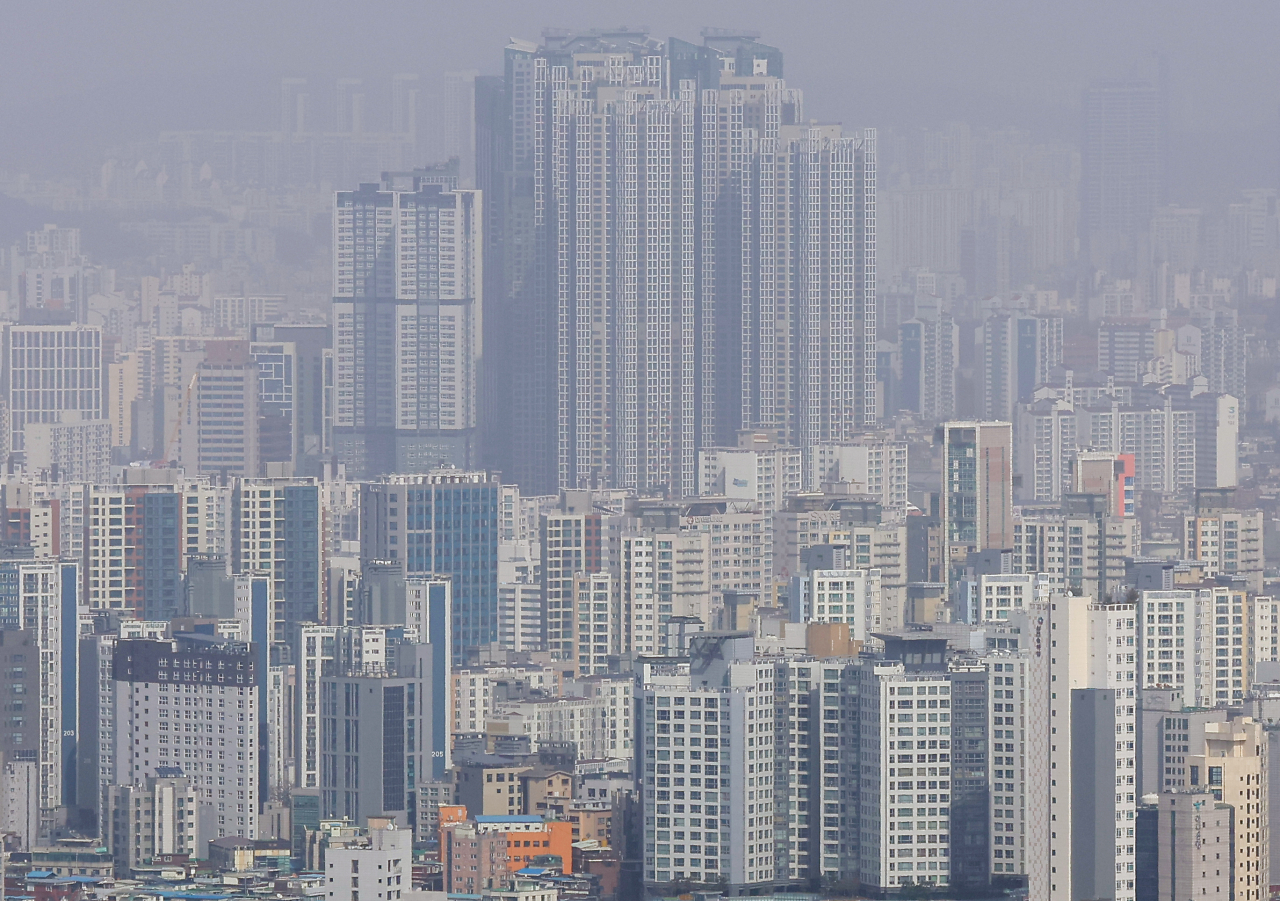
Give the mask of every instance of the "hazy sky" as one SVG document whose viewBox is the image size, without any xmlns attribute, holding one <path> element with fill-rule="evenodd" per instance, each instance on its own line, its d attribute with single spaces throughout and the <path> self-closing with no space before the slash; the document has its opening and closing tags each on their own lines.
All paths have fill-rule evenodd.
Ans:
<svg viewBox="0 0 1280 901">
<path fill-rule="evenodd" d="M 578 29 L 643 24 L 656 36 L 678 35 L 693 41 L 706 25 L 751 28 L 784 50 L 787 81 L 805 90 L 808 115 L 859 125 L 937 124 L 964 118 L 976 125 L 1025 125 L 1045 136 L 1075 140 L 1077 92 L 1088 81 L 1150 72 L 1153 53 L 1169 59 L 1174 100 L 1175 168 L 1193 195 L 1231 184 L 1274 184 L 1280 175 L 1280 53 L 1280 4 L 1273 2 L 1035 2 L 1010 0 L 821 2 L 653 0 L 647 3 L 589 2 L 302 2 L 298 0 L 103 3 L 46 1 L 6 4 L 6 26 L 0 36 L 0 170 L 33 171 L 99 159 L 102 148 L 170 128 L 215 127 L 274 128 L 278 114 L 278 78 L 286 74 L 313 78 L 321 105 L 335 77 L 364 77 L 371 104 L 380 103 L 393 73 L 412 70 L 428 78 L 451 68 L 499 73 L 502 46 L 511 35 L 535 39 L 546 25 Z"/>
</svg>

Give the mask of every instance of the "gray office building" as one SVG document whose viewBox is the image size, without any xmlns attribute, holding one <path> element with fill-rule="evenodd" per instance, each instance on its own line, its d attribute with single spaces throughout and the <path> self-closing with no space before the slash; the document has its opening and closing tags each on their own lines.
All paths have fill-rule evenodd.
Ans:
<svg viewBox="0 0 1280 901">
<path fill-rule="evenodd" d="M 348 817 L 354 822 L 364 822 L 369 816 L 390 816 L 412 823 L 417 783 L 429 775 L 432 744 L 432 650 L 430 646 L 388 641 L 385 665 L 369 664 L 348 670 L 346 674 L 323 676 L 320 681 L 320 704 L 321 712 L 320 799 L 321 817 Z"/>
<path fill-rule="evenodd" d="M 1098 258 L 1149 229 L 1153 212 L 1163 202 L 1166 146 L 1165 103 L 1160 89 L 1146 82 L 1134 81 L 1098 84 L 1086 89 L 1083 96 L 1083 130 L 1081 150 L 1081 232 L 1087 248 Z"/>
</svg>

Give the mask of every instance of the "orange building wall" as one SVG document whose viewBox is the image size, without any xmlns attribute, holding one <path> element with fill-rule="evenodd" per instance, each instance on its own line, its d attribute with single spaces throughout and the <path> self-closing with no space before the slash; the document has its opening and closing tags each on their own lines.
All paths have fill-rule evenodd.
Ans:
<svg viewBox="0 0 1280 901">
<path fill-rule="evenodd" d="M 563 873 L 572 874 L 572 824 L 566 821 L 546 822 L 544 830 L 523 832 L 514 831 L 507 833 L 508 843 L 508 868 L 513 872 L 531 865 L 534 857 L 550 854 L 559 856 L 563 863 Z"/>
</svg>

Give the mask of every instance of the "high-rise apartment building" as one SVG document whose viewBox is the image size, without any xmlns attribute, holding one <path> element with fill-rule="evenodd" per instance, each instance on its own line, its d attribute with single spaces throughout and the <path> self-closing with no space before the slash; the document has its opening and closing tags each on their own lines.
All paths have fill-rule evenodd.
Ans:
<svg viewBox="0 0 1280 901">
<path fill-rule="evenodd" d="M 90 611 L 113 611 L 124 617 L 164 621 L 189 610 L 183 600 L 183 574 L 192 555 L 225 563 L 227 553 L 230 489 L 201 480 L 172 478 L 173 470 L 128 470 L 126 481 L 118 485 L 83 486 L 87 511 L 83 554 L 86 601 Z"/>
<path fill-rule="evenodd" d="M 102 332 L 97 326 L 72 325 L 10 325 L 4 331 L 4 383 L 9 423 L 4 435 L 9 453 L 19 455 L 25 451 L 24 430 L 27 422 L 59 422 L 68 413 L 78 413 L 80 419 L 102 419 L 105 411 L 103 385 Z"/>
<path fill-rule="evenodd" d="M 1217 801 L 1205 789 L 1146 796 L 1138 812 L 1138 860 L 1150 882 L 1143 889 L 1169 897 L 1207 897 L 1225 894 L 1231 896 L 1234 854 L 1229 850 L 1224 864 L 1222 848 L 1232 848 L 1233 811 L 1230 805 Z"/>
<path fill-rule="evenodd" d="M 1196 485 L 1197 453 L 1197 417 L 1193 411 L 1176 409 L 1170 402 L 1158 405 L 1121 409 L 1115 414 L 1119 440 L 1104 449 L 1130 455 L 1135 459 L 1135 489 L 1171 493 L 1191 489 Z"/>
<path fill-rule="evenodd" d="M 428 645 L 430 649 L 430 668 L 427 681 L 430 733 L 421 739 L 429 744 L 430 756 L 428 763 L 431 778 L 442 779 L 452 760 L 450 708 L 448 700 L 453 657 L 452 581 L 446 577 L 405 577 L 399 564 L 366 563 L 360 578 L 359 622 L 365 626 L 379 626 L 400 637 L 394 640 Z"/>
<path fill-rule="evenodd" d="M 1234 854 L 1232 862 L 1230 890 L 1234 897 L 1246 901 L 1266 898 L 1270 883 L 1269 792 L 1262 786 L 1267 780 L 1268 763 L 1264 725 L 1249 718 L 1236 716 L 1203 725 L 1203 746 L 1198 741 L 1189 760 L 1192 785 L 1204 786 L 1215 800 L 1230 805 Z"/>
<path fill-rule="evenodd" d="M 1238 310 L 1218 307 L 1197 312 L 1196 323 L 1201 333 L 1200 352 L 1200 373 L 1206 377 L 1208 390 L 1213 393 L 1231 395 L 1238 399 L 1246 396 L 1247 381 L 1246 377 L 1248 328 L 1240 323 Z"/>
<path fill-rule="evenodd" d="M 532 542 L 502 540 L 499 545 L 498 569 L 499 573 L 498 586 L 499 643 L 505 649 L 515 652 L 543 649 L 545 639 L 545 621 L 541 562 L 535 556 L 537 544 Z"/>
<path fill-rule="evenodd" d="M 1147 319 L 1125 319 L 1101 322 L 1097 332 L 1097 352 L 1099 369 L 1125 382 L 1137 382 L 1147 363 L 1157 355 L 1156 344 L 1156 330 Z"/>
<path fill-rule="evenodd" d="M 112 851 L 118 871 L 130 872 L 150 864 L 154 859 L 168 855 L 190 855 L 207 854 L 208 840 L 200 841 L 198 791 L 179 767 L 157 767 L 157 774 L 135 783 L 108 786 L 108 811 L 103 833 L 104 842 Z"/>
<path fill-rule="evenodd" d="M 887 662 L 863 670 L 859 694 L 869 697 L 871 709 L 861 728 L 859 763 L 868 769 L 858 778 L 858 805 L 860 814 L 859 870 L 863 884 L 884 887 L 918 884 L 947 885 L 951 884 L 951 739 L 940 738 L 942 725 L 933 726 L 933 740 L 924 737 L 931 733 L 927 725 L 931 700 L 938 723 L 946 716 L 948 737 L 951 731 L 952 685 L 945 668 L 929 672 L 909 671 L 899 662 Z M 916 749 L 935 747 L 931 781 L 929 767 L 915 767 Z M 911 767 L 889 766 L 911 760 Z M 920 762 L 928 762 L 929 753 L 919 754 Z"/>
<path fill-rule="evenodd" d="M 565 512 L 557 511 L 544 514 L 540 528 L 541 564 L 544 605 L 544 640 L 553 660 L 576 661 L 577 644 L 574 626 L 576 607 L 575 578 L 602 572 L 601 519 L 599 513 Z"/>
<path fill-rule="evenodd" d="M 841 813 L 856 809 L 850 789 L 856 784 L 858 756 L 848 750 L 861 720 L 857 713 L 860 668 L 845 660 L 798 656 L 777 661 L 775 673 L 779 702 L 783 704 L 773 725 L 775 771 L 786 771 L 786 778 L 776 779 L 772 797 L 780 820 L 785 817 L 787 829 L 775 832 L 775 882 L 798 885 L 819 879 L 838 881 L 857 874 L 860 833 L 838 827 Z"/>
<path fill-rule="evenodd" d="M 1062 356 L 1063 320 L 1057 317 L 998 311 L 986 319 L 982 326 L 982 362 L 983 410 L 985 419 L 1011 421 L 1016 404 L 1029 400 L 1037 387 L 1048 382 L 1051 371 L 1060 364 Z"/>
<path fill-rule="evenodd" d="M 534 748 L 543 743 L 574 743 L 580 760 L 626 760 L 629 767 L 634 756 L 635 740 L 632 731 L 635 680 L 629 676 L 601 674 L 587 675 L 566 683 L 563 697 L 501 703 L 496 719 L 506 722 L 513 733 L 528 735 Z"/>
<path fill-rule="evenodd" d="M 990 734 L 990 752 L 986 761 L 989 798 L 990 873 L 996 879 L 1008 879 L 1011 875 L 1026 876 L 1029 864 L 1027 824 L 1030 804 L 1034 803 L 1027 793 L 1028 735 L 1037 728 L 1027 717 L 1028 649 L 1024 644 L 1020 649 L 987 651 L 978 658 L 986 673 L 987 730 Z M 954 832 L 974 832 L 967 822 L 970 815 L 964 806 L 971 800 L 981 803 L 983 786 L 969 756 L 982 750 L 972 742 L 976 730 L 966 729 L 956 734 L 954 746 L 956 752 L 953 784 L 956 790 L 953 807 Z M 980 727 L 964 700 L 965 695 L 981 694 L 972 677 L 953 677 L 954 723 Z M 957 879 L 969 881 L 967 873 L 958 872 Z M 957 862 L 957 872 L 965 869 Z M 953 671 L 962 668 L 953 663 Z"/>
<path fill-rule="evenodd" d="M 996 573 L 980 575 L 978 581 L 978 597 L 975 622 L 995 623 L 1008 621 L 1011 616 L 1037 602 L 1047 600 L 1050 582 L 1047 575 L 1042 573 Z"/>
<path fill-rule="evenodd" d="M 821 569 L 811 571 L 803 584 L 801 622 L 848 623 L 850 638 L 866 643 L 872 635 L 882 629 L 881 572 L 876 569 Z"/>
<path fill-rule="evenodd" d="M 1251 682 L 1271 682 L 1280 674 L 1280 630 L 1280 603 L 1271 595 L 1251 596 L 1248 614 L 1250 618 L 1248 630 L 1252 646 L 1250 657 L 1251 667 L 1249 678 Z"/>
<path fill-rule="evenodd" d="M 1024 826 L 1029 810 L 1024 786 L 1027 762 L 1025 696 L 1029 665 L 1023 651 L 1007 649 L 958 654 L 944 661 L 945 642 L 934 635 L 909 634 L 886 637 L 885 659 L 861 662 L 856 676 L 863 712 L 856 729 L 856 765 L 845 779 L 843 797 L 858 801 L 857 835 L 846 829 L 841 836 L 854 854 L 860 884 L 878 892 L 904 891 L 906 886 L 984 886 L 1025 873 L 1031 851 Z M 827 782 L 828 764 L 824 764 L 824 815 L 834 812 L 825 791 L 838 783 Z M 824 828 L 838 823 L 824 818 Z M 824 724 L 824 734 L 835 731 Z"/>
<path fill-rule="evenodd" d="M 46 481 L 105 482 L 110 479 L 112 427 L 108 420 L 80 419 L 77 412 L 62 413 L 58 422 L 28 422 L 25 428 L 25 467 L 27 471 Z"/>
<path fill-rule="evenodd" d="M 1021 630 L 1031 641 L 1027 723 L 1043 724 L 1029 732 L 1027 770 L 1028 877 L 1032 896 L 1053 899 L 1108 897 L 1123 901 L 1136 899 L 1135 841 L 1137 793 L 1136 710 L 1139 702 L 1137 612 L 1134 602 L 1098 603 L 1092 599 L 1053 593 L 1047 603 L 1031 605 Z"/>
<path fill-rule="evenodd" d="M 93 488 L 89 502 L 90 536 L 86 557 L 86 583 L 89 610 L 117 612 L 123 618 L 170 619 L 182 611 L 183 584 L 182 493 L 175 485 L 118 485 Z"/>
<path fill-rule="evenodd" d="M 259 357 L 259 350 L 253 351 L 260 364 L 270 357 L 273 371 L 263 369 L 260 398 L 265 409 L 271 409 L 277 398 L 289 397 L 296 445 L 293 458 L 299 475 L 315 475 L 321 456 L 331 452 L 328 443 L 329 425 L 332 421 L 331 396 L 327 400 L 326 386 L 331 379 L 332 357 L 332 333 L 327 323 L 263 323 L 262 318 L 254 318 L 252 333 L 255 344 L 274 345 L 283 348 L 278 356 L 273 350 L 267 357 Z M 288 360 L 287 349 L 291 344 L 293 349 L 292 391 L 276 393 L 275 372 L 279 372 L 281 389 L 289 383 L 283 366 Z"/>
<path fill-rule="evenodd" d="M 1197 561 L 1203 564 L 1206 577 L 1223 575 L 1244 580 L 1250 592 L 1263 591 L 1263 573 L 1265 558 L 1263 543 L 1263 514 L 1257 510 L 1243 510 L 1202 502 L 1196 514 L 1184 517 L 1184 559 Z"/>
<path fill-rule="evenodd" d="M 864 499 L 850 494 L 809 494 L 792 495 L 776 516 L 773 556 L 774 580 L 784 584 L 790 577 L 806 573 L 806 552 L 811 548 L 827 544 L 844 550 L 846 565 L 858 568 L 874 567 L 881 570 L 886 602 L 886 628 L 897 628 L 888 607 L 901 612 L 900 589 L 905 589 L 907 581 L 907 524 L 901 521 L 876 521 L 874 503 L 869 510 Z"/>
<path fill-rule="evenodd" d="M 338 627 L 313 624 L 302 624 L 296 627 L 291 637 L 293 658 L 296 669 L 295 710 L 293 719 L 295 759 L 295 782 L 299 788 L 318 788 L 320 775 L 320 729 L 321 719 L 320 696 L 320 682 L 323 677 L 335 675 L 338 657 L 337 640 Z"/>
<path fill-rule="evenodd" d="M 744 431 L 739 434 L 737 446 L 726 448 L 712 447 L 698 451 L 697 495 L 715 496 L 754 501 L 765 517 L 766 526 L 771 538 L 773 515 L 781 506 L 786 495 L 798 491 L 803 487 L 802 454 L 797 448 L 779 446 L 775 434 L 765 431 Z"/>
<path fill-rule="evenodd" d="M 250 344 L 242 341 L 210 341 L 205 343 L 205 359 L 198 365 L 186 392 L 179 431 L 179 442 L 176 455 L 190 474 L 205 473 L 255 477 L 261 474 L 260 434 L 260 369 L 250 353 Z"/>
<path fill-rule="evenodd" d="M 1051 502 L 1060 500 L 1062 493 L 1070 488 L 1071 465 L 1077 448 L 1077 419 L 1073 406 L 1068 400 L 1048 398 L 1015 406 L 1013 416 L 1016 470 L 1022 478 L 1020 497 L 1024 501 Z"/>
<path fill-rule="evenodd" d="M 335 203 L 334 304 L 334 450 L 352 475 L 376 476 L 390 472 L 425 471 L 443 464 L 473 466 L 481 352 L 482 254 L 482 205 L 479 192 L 467 190 L 448 191 L 422 177 L 409 192 L 363 184 L 359 190 L 338 192 Z"/>
<path fill-rule="evenodd" d="M 652 529 L 624 536 L 621 543 L 619 588 L 624 634 L 624 651 L 639 655 L 660 655 L 668 652 L 667 634 L 663 624 L 674 617 L 695 617 L 710 627 L 714 622 L 710 566 L 711 536 L 704 532 Z"/>
<path fill-rule="evenodd" d="M 778 718 L 785 707 L 777 703 L 777 677 L 773 660 L 754 658 L 751 638 L 728 638 L 725 644 L 733 646 L 696 667 L 689 676 L 656 677 L 640 691 L 637 759 L 644 761 L 640 777 L 645 819 L 644 881 L 653 885 L 684 879 L 725 882 L 734 894 L 749 887 L 769 887 L 775 879 L 775 818 L 782 784 L 775 770 Z"/>
<path fill-rule="evenodd" d="M 608 674 L 611 669 L 611 659 L 616 662 L 626 644 L 620 598 L 611 575 L 607 573 L 578 574 L 573 580 L 573 650 L 571 658 L 577 675 Z"/>
<path fill-rule="evenodd" d="M 1239 442 L 1240 428 L 1243 421 L 1243 406 L 1238 398 L 1244 395 L 1216 394 L 1204 392 L 1192 396 L 1178 406 L 1195 413 L 1195 487 L 1200 488 L 1229 488 L 1239 484 Z"/>
<path fill-rule="evenodd" d="M 1186 706 L 1198 708 L 1242 703 L 1251 685 L 1253 661 L 1253 605 L 1242 586 L 1208 583 L 1159 591 L 1141 591 L 1139 602 L 1141 648 L 1139 668 L 1142 689 L 1171 689 L 1180 692 Z"/>
<path fill-rule="evenodd" d="M 937 296 L 916 294 L 913 317 L 898 325 L 900 376 L 895 397 L 886 397 L 887 415 L 896 410 L 916 412 L 927 426 L 954 418 L 956 414 L 956 371 L 960 361 L 959 331 L 947 303 Z M 888 373 L 880 373 L 883 380 Z"/>
<path fill-rule="evenodd" d="M 772 542 L 768 530 L 772 517 L 766 517 L 754 503 L 711 498 L 690 503 L 681 511 L 681 526 L 685 531 L 707 533 L 709 543 L 709 574 L 718 602 L 726 591 L 757 595 L 763 598 L 772 597 Z"/>
<path fill-rule="evenodd" d="M 748 34 L 707 33 L 702 46 L 622 31 L 584 34 L 548 33 L 540 46 L 516 41 L 506 48 L 506 118 L 494 133 L 493 173 L 477 172 L 477 183 L 503 184 L 503 235 L 490 235 L 491 248 L 506 255 L 503 302 L 510 305 L 506 363 L 498 377 L 512 391 L 511 473 L 535 490 L 600 484 L 692 494 L 699 448 L 731 444 L 739 428 L 773 428 L 794 444 L 846 439 L 876 418 L 875 295 L 875 132 L 847 135 L 837 126 L 801 126 L 801 97 L 782 81 L 782 54 Z"/>
<path fill-rule="evenodd" d="M 810 446 L 806 452 L 805 489 L 811 492 L 821 491 L 826 483 L 849 482 L 854 493 L 863 493 L 877 498 L 887 519 L 898 519 L 906 515 L 908 483 L 908 450 L 906 442 L 897 441 L 882 435 L 869 434 L 840 444 L 822 443 Z"/>
<path fill-rule="evenodd" d="M 27 231 L 24 242 L 13 245 L 8 260 L 9 319 L 39 325 L 56 323 L 69 324 L 86 321 L 88 317 L 88 299 L 92 294 L 114 292 L 114 271 L 95 266 L 80 251 L 80 229 L 46 224 L 41 230 Z"/>
<path fill-rule="evenodd" d="M 1138 547 L 1139 531 L 1135 519 L 1084 512 L 1058 513 L 1034 513 L 1026 511 L 1014 524 L 1012 571 L 1019 573 L 1037 573 L 1046 575 L 1051 589 L 1056 591 L 1079 590 L 1091 597 L 1100 598 L 1108 595 L 1109 591 L 1122 584 L 1126 576 L 1126 559 L 1133 556 Z"/>
<path fill-rule="evenodd" d="M 258 368 L 257 412 L 258 416 L 257 449 L 260 463 L 281 462 L 293 464 L 300 447 L 299 427 L 301 410 L 298 404 L 298 351 L 292 342 L 253 341 L 249 345 L 249 355 Z"/>
<path fill-rule="evenodd" d="M 1135 471 L 1135 462 L 1132 455 L 1083 451 L 1076 454 L 1072 470 L 1072 490 L 1077 493 L 1098 494 L 1107 498 L 1108 506 L 1114 516 L 1133 517 L 1136 512 L 1134 493 Z"/>
<path fill-rule="evenodd" d="M 74 719 L 75 693 L 63 685 L 64 673 L 75 674 L 75 661 L 65 659 L 64 648 L 73 642 L 64 622 L 64 611 L 75 604 L 76 568 L 72 564 L 67 570 L 56 560 L 25 560 L 0 561 L 0 625 L 4 638 L 0 645 L 0 671 L 9 725 L 0 744 L 5 762 L 26 769 L 29 764 L 35 789 L 28 806 L 37 831 L 23 836 L 29 846 L 49 837 L 65 801 L 64 770 L 75 747 L 74 738 L 64 742 L 64 731 Z"/>
<path fill-rule="evenodd" d="M 1160 893 L 1166 897 L 1228 896 L 1243 899 L 1266 898 L 1272 863 L 1269 845 L 1270 808 L 1268 745 L 1264 724 L 1227 706 L 1209 709 L 1189 707 L 1157 712 L 1152 724 L 1144 729 L 1144 742 L 1155 743 L 1158 754 L 1151 762 L 1157 771 L 1150 783 L 1144 772 L 1144 784 L 1155 803 L 1139 813 L 1142 823 L 1139 867 L 1143 876 L 1158 872 Z"/>
<path fill-rule="evenodd" d="M 460 667 L 452 674 L 453 719 L 455 733 L 484 733 L 486 720 L 496 712 L 496 704 L 500 697 L 532 692 L 548 695 L 558 694 L 563 686 L 561 669 L 534 665 L 516 667 L 495 665 L 482 667 Z"/>
<path fill-rule="evenodd" d="M 232 495 L 232 562 L 235 573 L 265 573 L 269 591 L 269 628 L 272 641 L 285 642 L 296 624 L 318 622 L 321 594 L 321 521 L 318 483 L 313 479 L 262 478 L 239 480 Z"/>
<path fill-rule="evenodd" d="M 942 461 L 941 514 L 943 529 L 943 571 L 948 574 L 953 565 L 963 561 L 969 552 L 990 549 L 1002 549 L 1013 547 L 1013 451 L 1012 428 L 1010 422 L 949 422 L 938 428 L 937 439 L 943 448 Z"/>
</svg>

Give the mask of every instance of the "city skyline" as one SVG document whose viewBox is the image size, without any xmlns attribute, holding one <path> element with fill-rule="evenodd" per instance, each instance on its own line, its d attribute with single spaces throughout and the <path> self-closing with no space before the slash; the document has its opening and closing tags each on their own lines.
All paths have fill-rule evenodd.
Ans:
<svg viewBox="0 0 1280 901">
<path fill-rule="evenodd" d="M 911 5 L 883 4 L 866 11 L 890 33 L 913 32 L 917 39 L 903 45 L 907 53 L 886 54 L 869 38 L 858 55 L 859 81 L 874 81 L 877 90 L 845 98 L 833 85 L 810 97 L 823 116 L 859 125 L 874 121 L 881 127 L 941 124 L 955 117 L 994 126 L 1017 124 L 1052 129 L 1045 137 L 1073 138 L 1081 89 L 1094 79 L 1156 78 L 1154 57 L 1167 47 L 1169 59 L 1180 58 L 1193 69 L 1175 78 L 1175 121 L 1188 153 L 1177 166 L 1182 185 L 1189 175 L 1210 185 L 1215 182 L 1201 161 L 1216 153 L 1229 153 L 1233 169 L 1251 168 L 1254 182 L 1275 171 L 1275 123 L 1275 110 L 1243 88 L 1253 78 L 1245 59 L 1265 60 L 1265 54 L 1228 53 L 1233 34 L 1255 42 L 1267 28 L 1244 26 L 1274 12 L 1261 4 L 1240 5 L 1207 28 L 1195 5 L 1066 6 L 1031 17 L 1014 4 L 992 2 L 971 16 L 953 12 L 914 17 Z M 680 34 L 709 24 L 758 29 L 781 46 L 819 41 L 818 51 L 792 75 L 817 85 L 831 81 L 818 70 L 826 48 L 839 46 L 835 32 L 826 37 L 806 23 L 825 14 L 819 6 L 810 18 L 790 19 L 764 4 L 746 8 L 728 20 L 715 8 L 670 4 L 651 9 L 643 23 L 632 20 L 629 10 L 618 8 L 584 19 L 582 12 L 569 3 L 536 11 L 499 3 L 504 13 L 483 24 L 454 20 L 451 28 L 422 29 L 424 34 L 450 33 L 463 39 L 431 41 L 428 53 L 442 62 L 436 69 L 421 66 L 419 45 L 396 41 L 392 50 L 356 71 L 325 71 L 283 38 L 284 12 L 253 35 L 260 48 L 253 66 L 234 72 L 214 61 L 195 66 L 191 55 L 177 52 L 184 39 L 179 29 L 162 53 L 174 55 L 172 86 L 157 94 L 144 56 L 120 71 L 114 91 L 149 91 L 149 107 L 165 104 L 175 86 L 222 128 L 272 128 L 279 118 L 278 81 L 280 76 L 305 77 L 328 83 L 351 75 L 365 81 L 370 92 L 387 91 L 395 75 L 413 71 L 430 80 L 442 72 L 474 70 L 498 75 L 499 58 L 491 51 L 513 35 L 535 40 L 547 24 L 565 27 L 645 26 L 660 33 Z M 32 104 L 66 100 L 82 73 L 72 66 L 50 78 L 15 83 L 7 102 L 15 115 Z M 190 127 L 200 120 L 189 111 L 164 122 L 141 118 L 119 141 L 152 132 Z M 351 29 L 372 35 L 373 25 L 347 19 L 341 34 L 315 23 L 307 39 L 317 45 L 336 48 Z M 203 32 L 219 36 L 237 28 L 245 13 L 233 8 L 224 15 L 207 15 Z M 90 43 L 103 25 L 81 15 L 66 36 L 77 43 Z M 1030 50 L 1037 40 L 1070 42 L 1078 53 L 1045 57 Z M 153 19 L 137 31 L 175 28 L 174 20 Z M 378 117 L 390 122 L 389 100 L 378 100 Z M 960 49 L 973 44 L 988 46 L 976 59 Z M 989 32 L 979 25 L 988 17 L 1002 26 Z M 919 110 L 911 119 L 898 118 L 904 110 Z M 256 84 L 239 81 L 254 70 Z M 246 119 L 246 91 L 259 98 L 250 102 Z M 111 127 L 110 119 L 98 118 L 97 127 Z M 1226 65 L 1206 65 L 1216 54 Z M 839 17 L 838 9 L 827 6 L 825 15 Z M 238 84 L 237 92 L 227 92 L 225 84 Z"/>
<path fill-rule="evenodd" d="M 756 23 L 688 24 L 709 9 L 658 2 L 650 28 L 570 5 L 307 10 L 280 0 L 219 55 L 245 11 L 164 8 L 143 28 L 133 7 L 53 25 L 71 51 L 92 25 L 123 54 L 142 36 L 157 39 L 153 54 L 103 62 L 104 91 L 168 64 L 171 83 L 136 93 L 108 127 L 53 97 L 84 72 L 74 55 L 33 86 L 19 52 L 16 78 L 42 112 L 0 137 L 0 897 L 46 900 L 339 901 L 561 901 L 997 899 L 1073 901 L 1280 897 L 1280 586 L 1280 170 L 1240 162 L 1277 147 L 1268 10 L 1195 17 L 1186 7 L 835 6 L 735 8 Z M 5 150 L 15 132 L 49 157 L 34 175 Z M 243 94 L 196 109 L 191 79 Z M 1195 163 L 1207 133 L 1242 146 Z M 64 154 L 53 144 L 59 127 L 91 133 Z M 174 27 L 201 32 L 203 55 L 172 62 L 191 39 Z"/>
</svg>

